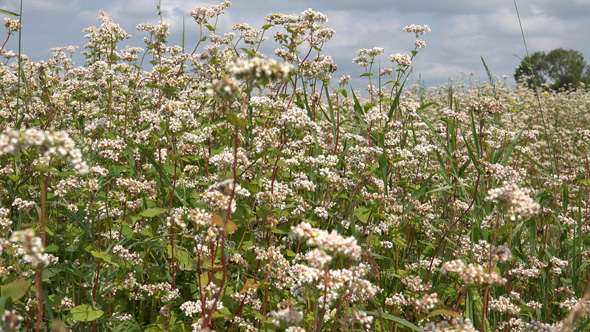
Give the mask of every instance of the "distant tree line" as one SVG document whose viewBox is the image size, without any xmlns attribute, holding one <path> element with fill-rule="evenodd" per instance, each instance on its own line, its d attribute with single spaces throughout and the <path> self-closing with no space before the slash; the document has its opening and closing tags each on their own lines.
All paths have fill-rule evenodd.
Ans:
<svg viewBox="0 0 590 332">
<path fill-rule="evenodd" d="M 542 51 L 535 52 L 530 56 L 526 56 L 521 63 L 516 69 L 514 77 L 517 82 L 525 81 L 531 87 L 534 85 L 554 90 L 571 90 L 580 88 L 582 82 L 586 89 L 590 88 L 590 67 L 585 61 L 582 53 L 572 49 L 566 50 L 562 48 L 558 48 L 546 53 Z"/>
</svg>

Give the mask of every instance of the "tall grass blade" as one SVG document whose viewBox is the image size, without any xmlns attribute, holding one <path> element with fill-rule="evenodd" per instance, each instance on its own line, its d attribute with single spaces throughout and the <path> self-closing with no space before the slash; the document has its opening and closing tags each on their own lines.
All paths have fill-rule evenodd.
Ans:
<svg viewBox="0 0 590 332">
<path fill-rule="evenodd" d="M 0 13 L 3 14 L 16 17 L 19 17 L 20 15 L 16 13 L 6 10 L 0 9 Z"/>
<path fill-rule="evenodd" d="M 408 328 L 412 330 L 413 331 L 417 331 L 421 332 L 424 330 L 423 329 L 413 324 L 402 318 L 393 315 L 388 313 L 382 312 L 381 313 L 373 311 L 367 311 L 366 314 L 379 317 L 380 315 L 384 317 L 386 319 Z"/>
</svg>

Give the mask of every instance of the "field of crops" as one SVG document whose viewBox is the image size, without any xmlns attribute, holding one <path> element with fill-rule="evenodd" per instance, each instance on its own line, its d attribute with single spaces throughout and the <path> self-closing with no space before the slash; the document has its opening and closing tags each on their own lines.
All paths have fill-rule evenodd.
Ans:
<svg viewBox="0 0 590 332">
<path fill-rule="evenodd" d="M 468 81 L 431 89 L 407 82 L 412 61 L 426 45 L 422 39 L 431 29 L 414 24 L 403 29 L 417 38 L 411 53 L 385 55 L 383 48 L 361 49 L 353 61 L 365 69 L 366 90 L 349 86 L 350 76 L 336 76 L 336 66 L 322 48 L 335 31 L 324 27 L 325 15 L 309 10 L 297 15 L 271 14 L 260 31 L 241 23 L 228 32 L 215 29 L 216 18 L 229 8 L 228 2 L 191 11 L 203 40 L 189 49 L 167 45 L 168 24 L 139 24 L 137 34 L 146 36 L 143 48 L 123 45 L 129 35 L 101 11 L 100 26 L 86 29 L 85 64 L 73 64 L 74 47 L 55 48 L 50 60 L 35 63 L 17 52 L 0 48 L 0 312 L 4 331 L 583 331 L 590 325 L 590 159 L 590 95 L 584 90 L 555 92 L 508 86 L 493 75 L 487 83 Z M 261 43 L 275 44 L 276 51 L 266 56 L 259 53 Z M 18 21 L 4 20 L 10 36 L 20 29 Z M 377 70 L 373 66 L 378 58 L 388 66 Z"/>
</svg>

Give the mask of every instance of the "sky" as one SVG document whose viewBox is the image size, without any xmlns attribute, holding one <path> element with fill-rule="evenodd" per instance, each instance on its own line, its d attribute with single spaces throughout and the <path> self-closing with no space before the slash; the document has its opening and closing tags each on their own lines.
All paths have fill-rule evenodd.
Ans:
<svg viewBox="0 0 590 332">
<path fill-rule="evenodd" d="M 323 54 L 331 55 L 339 70 L 332 75 L 335 82 L 344 74 L 351 75 L 354 89 L 364 88 L 369 81 L 359 77 L 364 71 L 351 61 L 359 48 L 383 47 L 385 51 L 380 60 L 383 67 L 389 64 L 388 56 L 394 53 L 408 53 L 414 48 L 414 35 L 402 31 L 403 27 L 411 24 L 428 25 L 433 31 L 421 37 L 428 45 L 414 58 L 411 83 L 420 82 L 428 86 L 464 81 L 468 78 L 481 82 L 488 79 L 480 57 L 483 57 L 491 72 L 501 78 L 506 75 L 506 82 L 514 84 L 513 73 L 526 53 L 515 7 L 514 0 L 317 0 L 234 0 L 218 23 L 218 34 L 229 32 L 235 23 L 246 23 L 258 30 L 265 24 L 264 18 L 271 13 L 299 14 L 309 8 L 327 15 L 328 21 L 324 26 L 335 30 L 335 36 L 325 45 Z M 86 42 L 83 30 L 86 26 L 99 26 L 98 15 L 101 8 L 133 38 L 122 45 L 140 46 L 146 33 L 136 31 L 138 23 L 157 23 L 159 19 L 156 8 L 159 0 L 23 0 L 22 51 L 35 61 L 51 58 L 51 47 L 76 45 L 82 48 Z M 590 0 L 516 0 L 529 52 L 548 51 L 557 48 L 574 49 L 582 52 L 587 62 L 590 62 L 590 42 L 587 31 L 590 24 Z M 197 6 L 208 6 L 222 1 L 160 0 L 165 21 L 171 24 L 170 44 L 181 44 L 184 18 L 186 49 L 191 49 L 197 44 L 199 28 L 188 13 Z M 21 0 L 0 0 L 0 8 L 18 13 Z M 18 38 L 13 34 L 5 49 L 18 50 Z M 271 38 L 263 44 L 270 44 L 266 54 L 270 56 L 276 45 Z M 83 56 L 74 57 L 77 65 L 83 65 Z M 0 43 L 4 41 L 6 35 L 0 28 Z"/>
</svg>

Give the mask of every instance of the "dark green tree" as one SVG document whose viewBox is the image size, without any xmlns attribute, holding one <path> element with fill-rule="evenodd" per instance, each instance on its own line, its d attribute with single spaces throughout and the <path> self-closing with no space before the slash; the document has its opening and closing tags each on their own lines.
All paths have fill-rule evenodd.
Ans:
<svg viewBox="0 0 590 332">
<path fill-rule="evenodd" d="M 521 64 L 517 67 L 515 72 L 514 77 L 517 82 L 524 81 L 531 87 L 534 85 L 540 87 L 541 85 L 546 83 L 546 73 L 549 66 L 545 60 L 546 56 L 545 52 L 541 51 L 533 53 L 531 56 L 526 56 L 521 62 Z"/>
<path fill-rule="evenodd" d="M 579 88 L 580 83 L 590 84 L 590 67 L 585 61 L 582 53 L 573 49 L 566 50 L 562 48 L 557 48 L 548 53 L 541 51 L 535 53 L 522 59 L 521 63 L 516 69 L 514 76 L 516 81 L 526 81 L 531 86 L 533 86 L 533 79 L 536 86 L 540 86 L 548 83 L 548 87 L 554 90 L 564 89 L 566 90 Z"/>
</svg>

